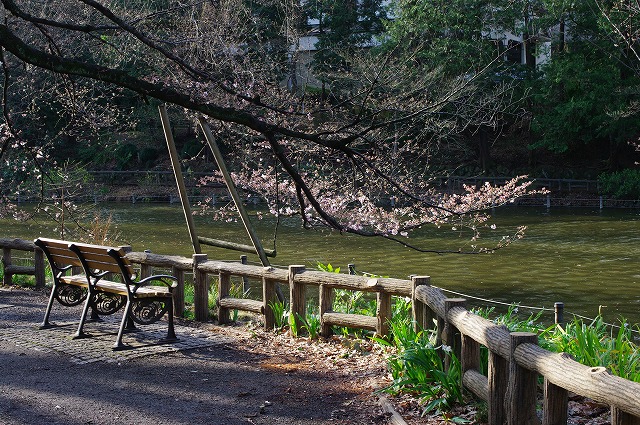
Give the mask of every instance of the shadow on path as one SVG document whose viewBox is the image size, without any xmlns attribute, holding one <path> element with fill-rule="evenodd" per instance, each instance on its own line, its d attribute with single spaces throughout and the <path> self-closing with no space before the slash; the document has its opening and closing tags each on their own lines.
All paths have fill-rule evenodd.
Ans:
<svg viewBox="0 0 640 425">
<path fill-rule="evenodd" d="M 187 424 L 353 424 L 386 423 L 385 417 L 375 403 L 377 398 L 336 371 L 288 368 L 276 369 L 265 367 L 271 356 L 248 352 L 227 335 L 181 326 L 176 330 L 182 342 L 174 346 L 147 346 L 143 338 L 156 338 L 148 327 L 143 328 L 139 347 L 119 352 L 110 350 L 114 337 L 110 327 L 118 325 L 107 321 L 87 327 L 96 337 L 72 341 L 69 336 L 74 330 L 72 313 L 57 311 L 56 321 L 71 325 L 45 330 L 37 329 L 47 299 L 43 294 L 19 290 L 0 290 L 0 424 L 53 424 L 70 425 L 93 424 L 138 424 L 142 425 Z M 164 327 L 160 324 L 156 332 L 164 333 Z"/>
</svg>

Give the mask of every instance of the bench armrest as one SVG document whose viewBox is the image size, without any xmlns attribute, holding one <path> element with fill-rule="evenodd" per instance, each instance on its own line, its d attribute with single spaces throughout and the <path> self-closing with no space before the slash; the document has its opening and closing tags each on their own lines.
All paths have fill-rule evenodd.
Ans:
<svg viewBox="0 0 640 425">
<path fill-rule="evenodd" d="M 56 268 L 61 275 L 65 273 L 67 271 L 73 267 L 73 265 L 66 265 L 62 266 L 59 267 L 57 265 Z"/>
<path fill-rule="evenodd" d="M 177 282 L 177 278 L 173 276 L 169 275 L 154 275 L 143 279 L 138 282 L 137 281 L 133 290 L 134 294 L 139 287 L 148 285 L 151 282 L 158 281 L 164 284 L 171 289 L 176 288 L 178 284 Z M 163 279 L 169 279 L 174 282 L 169 283 Z"/>
</svg>

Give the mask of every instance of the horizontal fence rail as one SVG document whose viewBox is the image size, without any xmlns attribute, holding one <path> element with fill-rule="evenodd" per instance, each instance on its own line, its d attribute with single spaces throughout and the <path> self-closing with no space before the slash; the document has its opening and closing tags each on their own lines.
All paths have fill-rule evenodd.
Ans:
<svg viewBox="0 0 640 425">
<path fill-rule="evenodd" d="M 429 317 L 436 317 L 436 330 L 443 344 L 449 345 L 461 361 L 463 385 L 477 396 L 487 401 L 489 409 L 489 423 L 493 425 L 536 425 L 540 423 L 544 425 L 566 424 L 568 415 L 568 391 L 611 406 L 611 425 L 640 425 L 640 384 L 611 375 L 604 367 L 589 367 L 576 362 L 564 353 L 552 353 L 537 345 L 538 338 L 536 334 L 523 332 L 510 332 L 504 325 L 497 325 L 466 310 L 463 299 L 446 298 L 443 292 L 429 285 L 428 278 L 414 278 L 414 303 L 423 305 L 413 309 L 417 324 L 425 329 L 432 327 Z M 488 372 L 486 377 L 479 370 L 481 344 L 489 350 Z M 538 398 L 538 375 L 543 377 L 543 414 L 541 422 L 536 413 Z"/>
<path fill-rule="evenodd" d="M 511 332 L 503 325 L 498 325 L 467 310 L 464 298 L 448 298 L 441 289 L 431 286 L 429 276 L 418 276 L 408 280 L 368 277 L 308 270 L 303 265 L 293 265 L 286 269 L 210 260 L 206 254 L 196 254 L 191 258 L 155 254 L 148 252 L 129 252 L 126 257 L 132 262 L 140 265 L 141 275 L 151 274 L 153 266 L 168 269 L 178 278 L 179 290 L 174 293 L 176 314 L 184 312 L 184 274 L 191 271 L 194 276 L 194 310 L 196 320 L 205 321 L 209 319 L 208 297 L 210 286 L 210 275 L 218 278 L 218 321 L 222 323 L 230 322 L 230 311 L 236 309 L 263 315 L 266 329 L 274 329 L 273 303 L 277 301 L 276 284 L 288 285 L 290 314 L 294 321 L 305 315 L 307 287 L 318 287 L 322 336 L 330 335 L 332 325 L 368 329 L 382 335 L 388 334 L 388 321 L 391 317 L 391 296 L 411 297 L 413 318 L 416 329 L 435 329 L 438 344 L 449 345 L 460 360 L 462 371 L 462 384 L 478 397 L 487 401 L 490 425 L 554 425 L 567 423 L 569 391 L 610 406 L 612 425 L 640 425 L 640 384 L 611 375 L 604 367 L 590 367 L 580 364 L 564 353 L 552 353 L 538 346 L 536 333 Z M 3 249 L 4 283 L 11 284 L 11 274 L 39 274 L 42 269 L 40 286 L 44 286 L 44 263 L 42 255 L 32 242 L 18 239 L 0 239 L 0 245 Z M 332 311 L 334 293 L 336 289 L 375 293 L 377 298 L 376 316 L 349 314 Z M 230 296 L 231 280 L 233 276 L 245 279 L 256 279 L 262 282 L 262 300 L 253 300 Z M 11 250 L 33 252 L 36 266 L 31 270 L 13 270 Z M 485 376 L 480 370 L 481 345 L 488 349 L 488 369 Z M 542 419 L 538 418 L 539 376 L 542 376 Z"/>
<path fill-rule="evenodd" d="M 3 267 L 3 285 L 12 285 L 13 275 L 33 275 L 35 278 L 36 288 L 43 288 L 45 285 L 45 264 L 43 252 L 35 246 L 34 242 L 18 239 L 0 238 L 0 243 L 3 253 L 1 262 Z M 14 264 L 14 259 L 12 255 L 12 250 L 25 251 L 34 253 L 34 266 L 22 266 Z"/>
</svg>

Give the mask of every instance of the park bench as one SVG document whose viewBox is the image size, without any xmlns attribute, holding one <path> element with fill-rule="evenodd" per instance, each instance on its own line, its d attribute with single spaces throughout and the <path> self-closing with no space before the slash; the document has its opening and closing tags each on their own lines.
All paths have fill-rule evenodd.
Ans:
<svg viewBox="0 0 640 425">
<path fill-rule="evenodd" d="M 177 341 L 174 329 L 173 317 L 173 290 L 177 285 L 175 277 L 168 275 L 155 275 L 138 280 L 132 264 L 127 260 L 125 247 L 116 248 L 43 238 L 39 238 L 33 242 L 43 251 L 49 262 L 53 273 L 53 285 L 41 329 L 55 326 L 48 322 L 55 299 L 63 306 L 75 306 L 85 301 L 75 338 L 82 338 L 88 336 L 83 330 L 90 308 L 91 314 L 90 320 L 99 320 L 99 316 L 113 314 L 124 307 L 124 311 L 114 346 L 115 350 L 126 348 L 122 341 L 124 332 L 134 330 L 136 324 L 147 325 L 160 320 L 166 312 L 168 316 L 168 331 L 166 337 L 158 343 L 167 343 Z M 83 273 L 74 273 L 81 266 Z M 119 275 L 119 282 L 111 278 Z"/>
</svg>

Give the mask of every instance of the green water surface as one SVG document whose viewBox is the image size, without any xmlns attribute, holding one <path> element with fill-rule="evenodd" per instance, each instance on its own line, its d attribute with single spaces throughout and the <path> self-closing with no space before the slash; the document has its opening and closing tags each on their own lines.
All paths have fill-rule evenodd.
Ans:
<svg viewBox="0 0 640 425">
<path fill-rule="evenodd" d="M 566 312 L 593 317 L 601 310 L 606 320 L 614 321 L 621 315 L 634 322 L 640 322 L 639 220 L 640 213 L 635 210 L 540 209 L 520 207 L 495 211 L 492 221 L 498 228 L 483 232 L 488 246 L 519 224 L 528 226 L 525 238 L 493 254 L 469 255 L 449 254 L 443 255 L 419 253 L 388 240 L 347 235 L 325 231 L 303 230 L 297 220 L 289 219 L 280 223 L 277 236 L 277 257 L 271 260 L 274 265 L 304 264 L 311 268 L 319 261 L 346 269 L 350 262 L 360 271 L 404 279 L 411 275 L 430 275 L 433 285 L 473 296 L 502 302 L 549 308 L 557 301 L 565 302 Z M 101 210 L 111 213 L 122 244 L 131 244 L 134 250 L 149 249 L 156 253 L 191 256 L 192 250 L 183 214 L 180 205 L 138 204 L 98 205 Z M 426 248 L 456 249 L 469 243 L 466 237 L 450 230 L 425 228 L 412 235 L 407 241 Z M 195 220 L 199 235 L 249 244 L 241 223 L 214 222 L 210 218 L 197 216 Z M 57 237 L 53 224 L 45 222 L 20 223 L 2 219 L 0 236 L 32 239 L 38 236 Z M 254 215 L 254 223 L 265 247 L 273 249 L 274 219 L 257 220 Z M 238 260 L 242 253 L 203 246 L 210 259 Z M 258 262 L 257 256 L 249 255 L 249 262 Z"/>
</svg>

